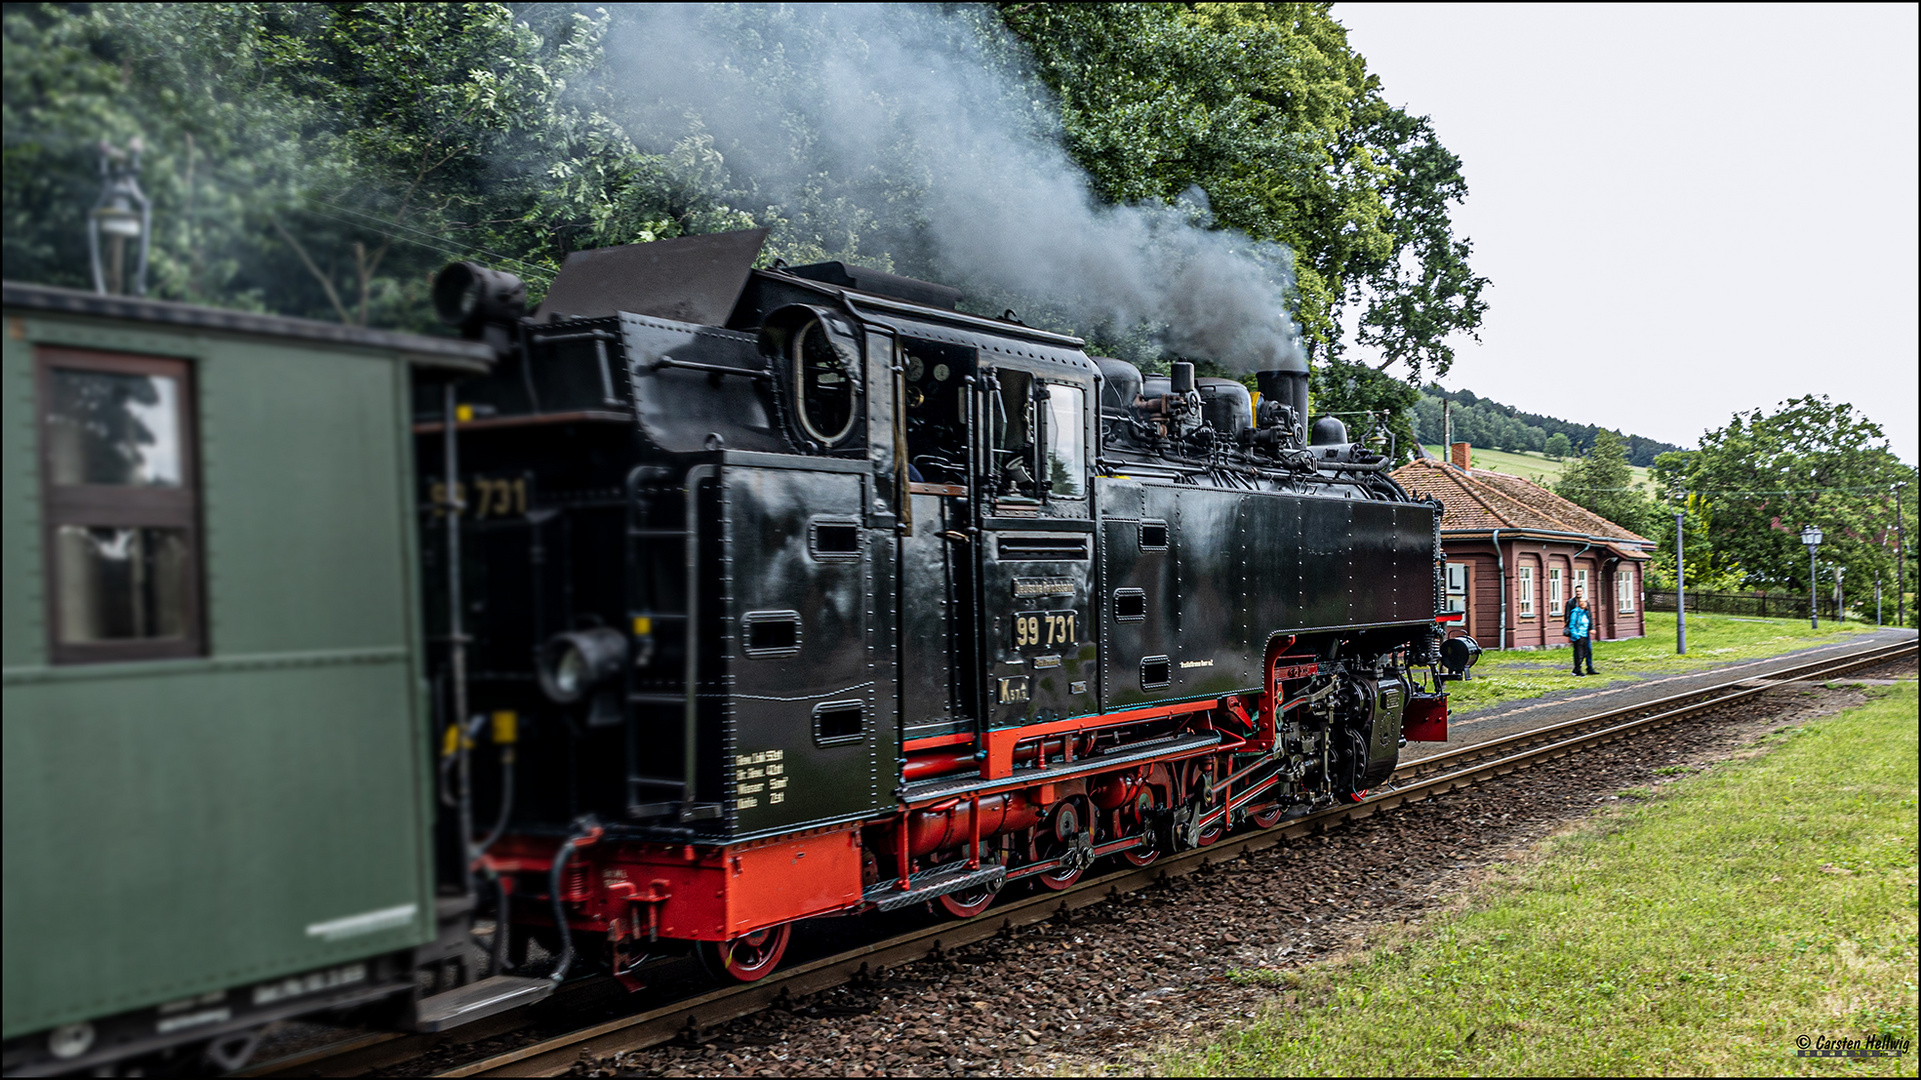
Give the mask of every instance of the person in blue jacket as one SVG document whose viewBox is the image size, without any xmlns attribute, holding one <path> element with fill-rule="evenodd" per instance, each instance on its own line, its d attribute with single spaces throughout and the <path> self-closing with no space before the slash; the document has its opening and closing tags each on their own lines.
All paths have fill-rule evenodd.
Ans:
<svg viewBox="0 0 1921 1080">
<path fill-rule="evenodd" d="M 1586 598 L 1577 597 L 1569 614 L 1567 632 L 1573 643 L 1573 675 L 1596 675 L 1592 660 L 1591 626 L 1592 622 Z M 1582 670 L 1584 661 L 1587 669 L 1585 674 Z"/>
</svg>

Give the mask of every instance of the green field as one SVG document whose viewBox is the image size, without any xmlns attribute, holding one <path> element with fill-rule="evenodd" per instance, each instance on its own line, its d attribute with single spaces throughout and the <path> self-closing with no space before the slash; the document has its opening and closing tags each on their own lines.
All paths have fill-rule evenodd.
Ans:
<svg viewBox="0 0 1921 1080">
<path fill-rule="evenodd" d="M 1471 467 L 1525 477 L 1545 486 L 1550 486 L 1558 480 L 1564 467 L 1572 458 L 1558 461 L 1536 452 L 1517 453 L 1476 447 L 1472 449 Z M 1630 466 L 1635 483 L 1653 494 L 1654 489 L 1649 468 Z M 1445 460 L 1445 455 L 1439 445 L 1429 445 L 1424 447 L 1431 456 Z"/>
<path fill-rule="evenodd" d="M 1277 985 L 1277 998 L 1256 1022 L 1210 1045 L 1172 1050 L 1157 1063 L 1166 1075 L 1351 1075 L 1376 1068 L 1388 1074 L 1525 1075 L 1916 1075 L 1917 915 L 1917 694 L 1912 682 L 1883 690 L 1866 706 L 1764 738 L 1767 754 L 1715 765 L 1675 783 L 1621 791 L 1623 810 L 1598 815 L 1527 866 L 1506 865 L 1459 911 L 1416 926 L 1392 928 L 1351 961 L 1308 969 L 1238 972 L 1239 979 Z M 1797 1057 L 1799 1040 L 1872 1038 L 1908 1040 L 1905 1057 L 1850 1060 Z M 1663 771 L 1679 776 L 1695 769 L 1679 764 Z"/>
<path fill-rule="evenodd" d="M 1540 650 L 1489 650 L 1472 670 L 1472 679 L 1448 684 L 1451 713 L 1458 715 L 1506 702 L 1562 690 L 1598 688 L 1617 678 L 1701 670 L 1732 662 L 1769 657 L 1840 640 L 1876 629 L 1871 623 L 1824 621 L 1818 630 L 1801 620 L 1756 619 L 1691 612 L 1688 617 L 1688 655 L 1675 654 L 1675 615 L 1650 611 L 1645 615 L 1647 635 L 1638 639 L 1594 643 L 1594 663 L 1599 677 L 1572 676 L 1572 645 Z"/>
</svg>

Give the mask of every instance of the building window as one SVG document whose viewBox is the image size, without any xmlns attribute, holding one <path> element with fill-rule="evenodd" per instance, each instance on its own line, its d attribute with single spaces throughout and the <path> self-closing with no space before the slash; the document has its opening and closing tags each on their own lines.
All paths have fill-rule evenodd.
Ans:
<svg viewBox="0 0 1921 1080">
<path fill-rule="evenodd" d="M 1617 575 L 1617 610 L 1622 613 L 1633 613 L 1635 609 L 1635 573 L 1632 567 L 1624 566 Z"/>
<path fill-rule="evenodd" d="M 1555 616 L 1562 615 L 1564 610 L 1564 576 L 1563 569 L 1559 567 L 1553 567 L 1548 570 L 1548 600 L 1549 614 Z"/>
<path fill-rule="evenodd" d="M 1574 573 L 1575 598 L 1587 599 L 1591 613 L 1595 608 L 1595 600 L 1588 592 L 1589 569 L 1585 568 L 1575 568 Z"/>
<path fill-rule="evenodd" d="M 1445 563 L 1446 577 L 1446 612 L 1463 612 L 1467 611 L 1468 587 L 1468 566 L 1463 563 Z"/>
<path fill-rule="evenodd" d="M 1524 618 L 1534 617 L 1535 613 L 1534 567 L 1529 564 L 1519 567 L 1519 615 Z"/>
<path fill-rule="evenodd" d="M 133 660 L 198 655 L 202 650 L 199 610 L 198 505 L 194 452 L 191 370 L 184 361 L 44 347 L 37 351 L 43 469 L 51 657 L 57 663 Z"/>
</svg>

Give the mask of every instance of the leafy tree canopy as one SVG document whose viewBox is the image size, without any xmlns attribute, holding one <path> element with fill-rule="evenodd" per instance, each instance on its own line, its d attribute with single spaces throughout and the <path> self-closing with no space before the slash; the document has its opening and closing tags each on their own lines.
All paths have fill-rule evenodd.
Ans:
<svg viewBox="0 0 1921 1080">
<path fill-rule="evenodd" d="M 1567 465 L 1555 487 L 1556 493 L 1617 524 L 1644 536 L 1651 527 L 1655 510 L 1647 495 L 1636 489 L 1624 444 L 1613 432 L 1603 429 L 1596 434 L 1593 447 L 1584 458 Z"/>
<path fill-rule="evenodd" d="M 663 125 L 622 91 L 634 64 L 692 66 L 688 56 L 615 55 L 610 43 L 643 13 L 550 4 L 9 4 L 5 16 L 5 276 L 85 287 L 84 217 L 99 186 L 95 141 L 145 137 L 143 184 L 155 203 L 152 294 L 375 325 L 423 327 L 427 274 L 450 257 L 472 257 L 522 272 L 537 293 L 569 250 L 760 224 L 775 230 L 769 257 L 846 257 L 911 271 L 920 265 L 902 198 L 937 164 L 915 156 L 913 132 L 903 132 L 896 155 L 844 169 L 804 115 L 774 115 L 750 133 L 721 114 Z M 1019 88 L 1037 74 L 1036 91 L 978 102 L 1033 130 L 1057 131 L 1108 202 L 1173 203 L 1198 196 L 1215 223 L 1294 250 L 1299 320 L 1311 352 L 1342 360 L 1341 313 L 1356 311 L 1360 339 L 1411 378 L 1451 364 L 1448 334 L 1475 331 L 1486 307 L 1466 242 L 1453 235 L 1448 209 L 1467 193 L 1458 160 L 1439 145 L 1426 121 L 1388 106 L 1326 4 L 1001 5 L 948 7 L 947 32 Z M 793 80 L 807 49 L 856 57 L 875 44 L 832 34 L 804 7 L 701 8 L 703 27 L 754 80 Z M 813 171 L 802 191 L 771 191 L 745 166 L 747 137 Z"/>
<path fill-rule="evenodd" d="M 1844 568 L 1847 593 L 1856 598 L 1871 594 L 1877 573 L 1890 593 L 1894 585 L 1897 536 L 1894 488 L 1904 484 L 1902 516 L 1907 528 L 1909 565 L 1905 577 L 1911 590 L 1915 585 L 1915 470 L 1896 459 L 1881 428 L 1846 404 L 1808 395 L 1782 403 L 1773 413 L 1759 409 L 1736 413 L 1727 425 L 1704 435 L 1699 451 L 1663 454 L 1654 465 L 1660 488 L 1685 487 L 1692 527 L 1710 539 L 1715 572 L 1738 571 L 1748 587 L 1804 592 L 1809 587 L 1809 556 L 1799 537 L 1803 525 L 1814 524 L 1823 530 L 1818 587 L 1832 589 L 1834 567 Z"/>
<path fill-rule="evenodd" d="M 1359 343 L 1378 349 L 1389 367 L 1417 383 L 1424 370 L 1445 374 L 1454 359 L 1449 334 L 1476 332 L 1486 309 L 1486 283 L 1469 268 L 1470 244 L 1453 234 L 1449 208 L 1468 194 L 1459 159 L 1439 144 L 1427 119 L 1390 107 L 1326 3 L 1058 4 L 1002 3 L 1004 20 L 1032 49 L 1040 76 L 1057 92 L 1070 148 L 1104 198 L 1113 201 L 1175 200 L 1192 189 L 1204 193 L 1219 224 L 1289 246 L 1296 254 L 1297 319 L 1316 359 L 1343 358 L 1342 315 L 1351 308 L 1359 312 Z M 1327 401 L 1345 411 L 1359 402 Z"/>
</svg>

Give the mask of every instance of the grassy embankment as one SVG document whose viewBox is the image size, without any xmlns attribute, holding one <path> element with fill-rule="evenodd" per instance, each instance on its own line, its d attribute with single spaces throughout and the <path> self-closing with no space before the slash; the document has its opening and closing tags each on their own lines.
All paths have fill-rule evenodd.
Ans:
<svg viewBox="0 0 1921 1080">
<path fill-rule="evenodd" d="M 1524 477 L 1548 487 L 1558 480 L 1567 464 L 1578 459 L 1571 457 L 1559 461 L 1537 452 L 1520 453 L 1473 447 L 1471 464 L 1475 468 Z M 1645 467 L 1630 466 L 1634 484 L 1653 493 L 1651 470 Z M 1424 448 L 1433 457 L 1446 460 L 1446 456 L 1439 445 L 1428 445 Z"/>
<path fill-rule="evenodd" d="M 1503 868 L 1462 910 L 1420 927 L 1396 928 L 1351 961 L 1298 972 L 1242 972 L 1237 977 L 1276 984 L 1277 999 L 1258 1022 L 1214 1045 L 1173 1052 L 1158 1063 L 1170 1075 L 1351 1075 L 1355 1072 L 1542 1075 L 1685 1074 L 1916 1075 L 1917 915 L 1917 694 L 1908 682 L 1861 708 L 1765 738 L 1772 752 L 1721 765 L 1676 784 L 1625 791 L 1628 802 L 1553 843 L 1532 866 Z M 1906 1057 L 1861 1060 L 1798 1058 L 1798 1038 L 1909 1039 Z"/>
<path fill-rule="evenodd" d="M 1560 690 L 1603 687 L 1616 678 L 1701 670 L 1737 661 L 1763 658 L 1840 641 L 1875 628 L 1870 624 L 1824 622 L 1817 631 L 1801 620 L 1752 619 L 1697 613 L 1688 614 L 1688 655 L 1675 654 L 1675 615 L 1651 612 L 1646 615 L 1647 635 L 1639 639 L 1596 643 L 1594 663 L 1599 677 L 1573 677 L 1571 645 L 1541 650 L 1487 651 L 1467 681 L 1449 683 L 1450 713 L 1458 714 Z"/>
</svg>

